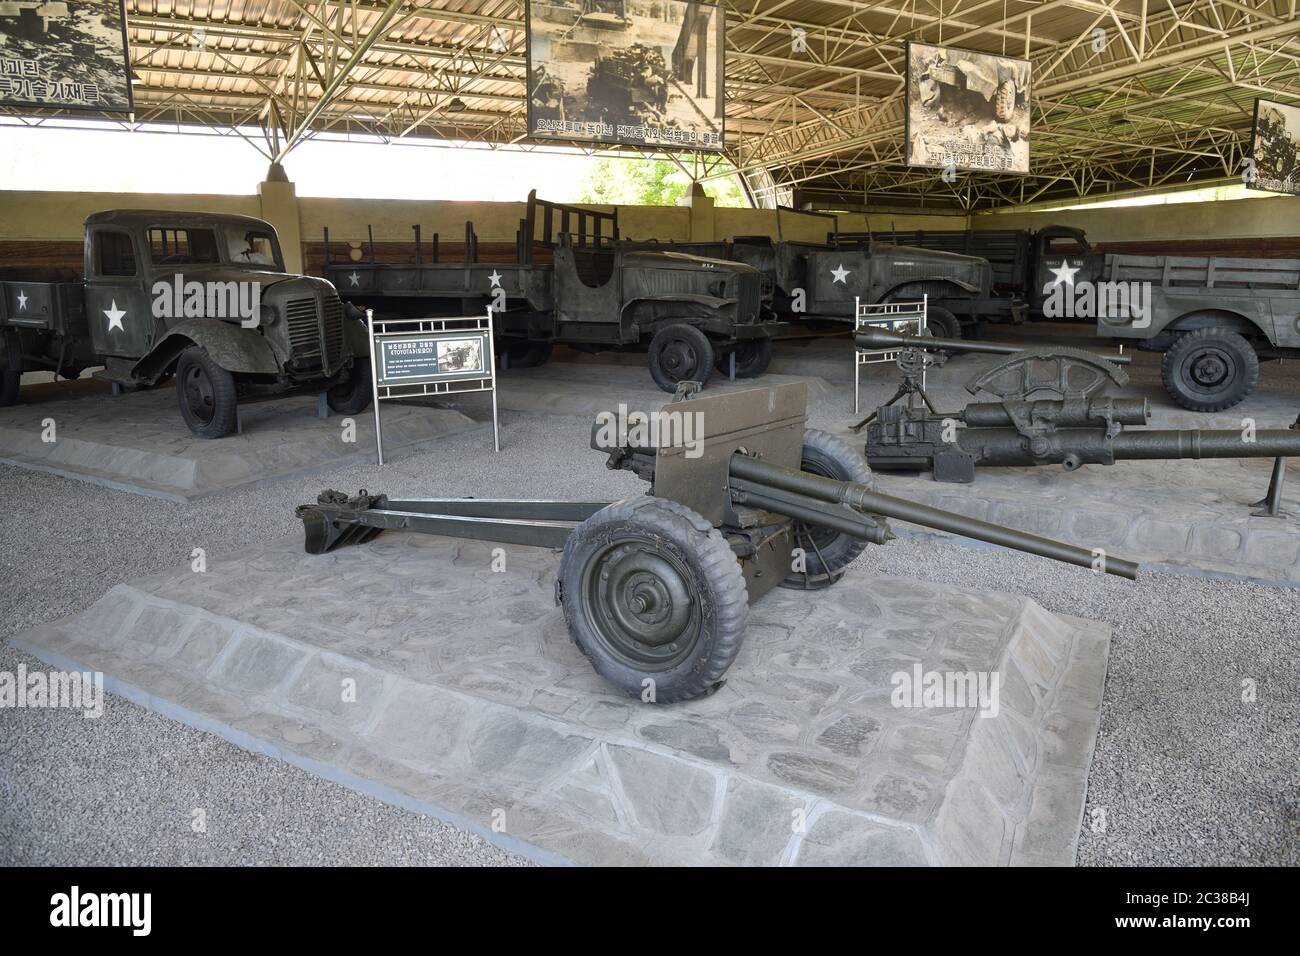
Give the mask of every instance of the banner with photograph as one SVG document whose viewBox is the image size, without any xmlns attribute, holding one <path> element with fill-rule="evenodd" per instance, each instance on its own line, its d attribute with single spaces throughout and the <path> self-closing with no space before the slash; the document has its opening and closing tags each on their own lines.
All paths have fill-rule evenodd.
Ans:
<svg viewBox="0 0 1300 956">
<path fill-rule="evenodd" d="M 1030 92 L 1031 66 L 1030 61 L 974 51 L 910 42 L 907 46 L 907 93 L 905 159 L 908 166 L 989 172 L 1028 173 L 1030 152 Z"/>
<path fill-rule="evenodd" d="M 0 0 L 0 105 L 45 107 L 130 112 L 132 105 L 123 0 Z"/>
<path fill-rule="evenodd" d="M 674 0 L 529 0 L 527 7 L 528 128 L 531 139 L 597 142 L 645 147 L 722 150 L 724 122 L 724 15 L 714 4 Z"/>
<path fill-rule="evenodd" d="M 1247 188 L 1300 195 L 1300 107 L 1256 98 L 1249 163 L 1246 178 Z"/>
</svg>

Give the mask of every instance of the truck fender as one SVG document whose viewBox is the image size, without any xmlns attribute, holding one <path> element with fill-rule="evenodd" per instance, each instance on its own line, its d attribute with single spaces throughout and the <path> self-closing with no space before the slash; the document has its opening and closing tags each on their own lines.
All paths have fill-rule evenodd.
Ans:
<svg viewBox="0 0 1300 956">
<path fill-rule="evenodd" d="M 1248 336 L 1259 334 L 1268 337 L 1270 331 L 1261 327 L 1259 323 L 1249 317 L 1230 310 L 1206 310 L 1202 309 L 1186 313 L 1164 326 L 1164 330 L 1181 331 L 1192 331 L 1204 328 L 1220 328 L 1242 333 Z"/>
<path fill-rule="evenodd" d="M 707 308 L 717 309 L 734 304 L 739 300 L 735 298 L 722 298 L 696 293 L 662 293 L 639 296 L 632 298 L 624 305 L 625 309 L 639 302 L 686 302 L 701 305 Z"/>
<path fill-rule="evenodd" d="M 950 286 L 954 292 L 964 292 L 974 294 L 979 294 L 980 290 L 978 286 L 957 278 L 948 276 L 922 276 L 910 278 L 906 281 L 892 288 L 879 298 L 879 302 L 887 302 L 893 297 L 899 294 L 900 290 L 919 283 L 932 283 Z M 932 291 L 929 298 L 933 299 L 942 297 L 937 293 Z"/>
<path fill-rule="evenodd" d="M 236 324 L 208 319 L 196 319 L 181 323 L 174 327 L 133 367 L 132 376 L 140 381 L 153 382 L 173 367 L 181 352 L 193 345 L 202 346 L 218 365 L 233 373 L 276 375 L 280 373 L 280 365 L 270 345 L 258 331 L 244 328 Z"/>
<path fill-rule="evenodd" d="M 360 309 L 351 303 L 344 303 L 345 315 L 344 330 L 353 359 L 368 356 L 370 351 L 370 342 L 369 331 L 364 311 Z"/>
</svg>

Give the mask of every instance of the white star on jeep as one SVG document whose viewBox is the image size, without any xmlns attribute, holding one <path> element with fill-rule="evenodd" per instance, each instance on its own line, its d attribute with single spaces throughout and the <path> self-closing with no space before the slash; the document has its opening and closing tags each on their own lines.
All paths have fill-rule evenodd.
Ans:
<svg viewBox="0 0 1300 956">
<path fill-rule="evenodd" d="M 1072 286 L 1074 283 L 1074 275 L 1079 271 L 1079 267 L 1070 267 L 1068 260 L 1063 260 L 1061 266 L 1048 270 L 1057 276 L 1052 285 L 1057 285 L 1063 282 Z"/>
<path fill-rule="evenodd" d="M 834 282 L 847 284 L 846 280 L 851 271 L 844 268 L 841 261 L 837 269 L 831 270 Z"/>
<path fill-rule="evenodd" d="M 493 273 L 489 277 L 492 288 L 500 287 L 502 277 L 498 271 L 494 269 Z"/>
<path fill-rule="evenodd" d="M 348 276 L 349 279 L 352 286 L 359 286 L 359 276 L 355 271 Z"/>
<path fill-rule="evenodd" d="M 124 331 L 122 320 L 126 313 L 124 310 L 119 310 L 114 299 L 111 303 L 110 310 L 102 310 L 109 322 L 107 331 L 111 331 L 115 328 Z"/>
<path fill-rule="evenodd" d="M 25 290 L 20 290 L 17 299 L 19 309 L 25 310 L 28 299 L 25 294 Z"/>
</svg>

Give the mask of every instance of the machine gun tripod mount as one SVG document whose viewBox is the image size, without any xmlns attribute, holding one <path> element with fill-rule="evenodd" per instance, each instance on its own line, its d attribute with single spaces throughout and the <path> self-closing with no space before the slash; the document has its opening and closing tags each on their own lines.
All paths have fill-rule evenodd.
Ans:
<svg viewBox="0 0 1300 956">
<path fill-rule="evenodd" d="M 1073 348 L 1030 348 L 895 334 L 866 328 L 854 336 L 859 348 L 900 350 L 897 363 L 904 380 L 895 396 L 852 429 L 866 429 L 865 456 L 876 470 L 931 470 L 937 482 L 971 482 L 977 466 L 1018 466 L 1060 464 L 1069 472 L 1087 464 L 1109 465 L 1127 459 L 1277 458 L 1262 514 L 1275 517 L 1279 512 L 1286 457 L 1300 456 L 1300 419 L 1287 429 L 1200 430 L 1146 429 L 1151 411 L 1146 399 L 1107 395 L 1109 386 L 1127 386 L 1128 375 L 1118 364 L 1129 362 L 1128 356 L 1106 357 Z M 996 400 L 973 402 L 958 412 L 940 413 L 918 382 L 922 370 L 945 359 L 923 349 L 1004 354 L 1008 357 L 970 380 L 965 389 L 974 396 L 984 394 Z"/>
</svg>

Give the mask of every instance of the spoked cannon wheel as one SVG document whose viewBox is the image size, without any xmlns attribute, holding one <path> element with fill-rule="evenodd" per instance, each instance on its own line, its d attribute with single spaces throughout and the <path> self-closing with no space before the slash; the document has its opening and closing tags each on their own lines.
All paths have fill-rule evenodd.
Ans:
<svg viewBox="0 0 1300 956">
<path fill-rule="evenodd" d="M 666 499 L 641 496 L 610 504 L 577 527 L 567 541 L 559 572 L 560 593 L 571 637 L 600 675 L 630 696 L 656 703 L 671 703 L 707 694 L 719 687 L 742 642 L 748 607 L 747 589 L 737 558 L 722 534 L 691 509 Z"/>
<path fill-rule="evenodd" d="M 790 572 L 782 583 L 783 587 L 811 590 L 825 588 L 839 580 L 846 568 L 866 547 L 868 542 L 839 531 L 795 521 L 792 528 L 792 548 L 801 550 L 801 570 L 796 570 L 793 559 Z M 803 471 L 822 477 L 870 485 L 872 480 L 871 470 L 863 457 L 838 437 L 817 429 L 806 429 L 800 466 Z"/>
</svg>

